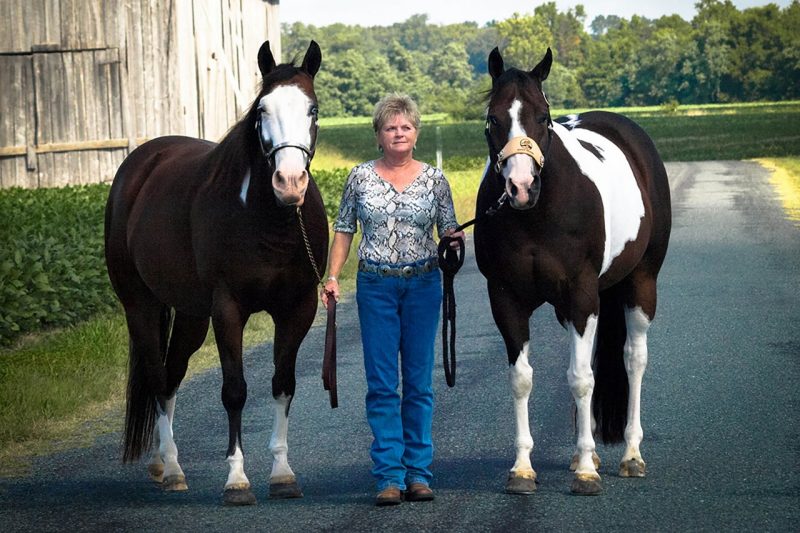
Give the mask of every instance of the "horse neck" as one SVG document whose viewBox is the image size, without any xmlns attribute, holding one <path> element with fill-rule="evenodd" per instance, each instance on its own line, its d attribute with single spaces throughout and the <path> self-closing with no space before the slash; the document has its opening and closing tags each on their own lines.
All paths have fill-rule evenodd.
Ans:
<svg viewBox="0 0 800 533">
<path fill-rule="evenodd" d="M 248 120 L 244 120 L 231 129 L 209 156 L 208 165 L 210 172 L 211 187 L 223 195 L 240 195 L 243 182 L 248 175 L 250 176 L 248 198 L 256 199 L 260 204 L 270 204 L 269 199 L 274 197 L 271 178 L 272 172 L 268 161 L 262 152 L 259 146 Z"/>
</svg>

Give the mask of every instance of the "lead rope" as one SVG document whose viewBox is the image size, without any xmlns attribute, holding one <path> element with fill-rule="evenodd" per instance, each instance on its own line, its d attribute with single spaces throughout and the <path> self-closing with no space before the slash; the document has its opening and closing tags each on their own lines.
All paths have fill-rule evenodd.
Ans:
<svg viewBox="0 0 800 533">
<path fill-rule="evenodd" d="M 329 292 L 330 296 L 328 300 L 326 329 L 322 375 L 324 390 L 329 391 L 331 408 L 338 408 L 338 402 L 336 368 L 336 301 Z M 306 230 L 301 209 L 298 205 L 296 209 L 303 239 L 310 262 L 317 277 L 320 286 L 324 286 L 321 273 L 316 263 Z"/>
<path fill-rule="evenodd" d="M 454 289 L 454 277 L 463 265 L 464 259 L 464 238 L 458 237 L 443 236 L 438 245 L 438 262 L 443 274 L 442 326 L 443 362 L 446 381 L 447 385 L 452 388 L 455 384 L 456 366 L 455 339 L 456 335 L 456 307 Z M 476 223 L 495 214 L 505 203 L 508 195 L 504 192 L 486 212 L 470 221 L 457 227 L 454 232 L 458 232 Z M 457 242 L 459 246 L 456 250 L 449 245 L 453 242 Z"/>
</svg>

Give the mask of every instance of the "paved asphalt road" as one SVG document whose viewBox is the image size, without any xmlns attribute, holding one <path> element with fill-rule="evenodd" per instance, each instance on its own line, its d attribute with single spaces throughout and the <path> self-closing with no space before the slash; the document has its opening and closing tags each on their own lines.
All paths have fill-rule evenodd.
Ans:
<svg viewBox="0 0 800 533">
<path fill-rule="evenodd" d="M 471 257 L 457 278 L 459 364 L 456 388 L 447 389 L 440 361 L 436 363 L 435 470 L 436 501 L 375 509 L 368 451 L 370 436 L 363 412 L 364 382 L 354 303 L 346 300 L 339 308 L 339 408 L 331 411 L 320 377 L 324 325 L 320 319 L 302 347 L 298 370 L 298 393 L 292 408 L 289 457 L 306 494 L 301 500 L 275 501 L 268 500 L 270 347 L 253 349 L 245 358 L 250 394 L 244 418 L 246 468 L 259 501 L 255 507 L 230 509 L 219 505 L 227 468 L 224 458 L 227 436 L 218 369 L 194 378 L 180 390 L 175 431 L 190 491 L 165 495 L 147 480 L 144 466 L 119 464 L 119 434 L 100 437 L 92 446 L 36 460 L 30 477 L 0 480 L 0 531 L 92 530 L 379 531 L 797 531 L 800 518 L 798 391 L 800 226 L 786 219 L 764 171 L 751 162 L 674 163 L 668 166 L 673 188 L 674 227 L 671 246 L 661 278 L 659 310 L 650 335 L 650 360 L 643 391 L 644 456 L 649 466 L 647 479 L 621 479 L 615 474 L 622 448 L 599 446 L 605 490 L 599 497 L 570 496 L 568 464 L 574 444 L 571 421 L 571 400 L 566 381 L 566 337 L 548 306 L 534 314 L 532 427 L 536 444 L 532 460 L 540 481 L 538 493 L 529 497 L 504 495 L 503 482 L 513 460 L 512 405 L 503 346 L 489 313 L 485 287 Z"/>
</svg>

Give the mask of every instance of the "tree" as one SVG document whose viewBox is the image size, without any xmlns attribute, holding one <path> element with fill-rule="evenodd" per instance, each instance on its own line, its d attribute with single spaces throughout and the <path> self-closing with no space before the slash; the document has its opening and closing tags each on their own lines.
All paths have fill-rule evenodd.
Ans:
<svg viewBox="0 0 800 533">
<path fill-rule="evenodd" d="M 552 47 L 553 37 L 545 22 L 542 18 L 531 15 L 521 15 L 515 12 L 511 18 L 497 23 L 496 28 L 503 44 L 501 48 L 505 64 L 525 70 L 533 68 L 541 58 L 548 47 Z"/>
</svg>

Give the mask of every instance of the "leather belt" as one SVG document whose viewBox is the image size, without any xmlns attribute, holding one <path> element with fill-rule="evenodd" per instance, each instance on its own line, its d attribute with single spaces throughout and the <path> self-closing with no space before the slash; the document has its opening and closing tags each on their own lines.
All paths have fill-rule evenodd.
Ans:
<svg viewBox="0 0 800 533">
<path fill-rule="evenodd" d="M 388 276 L 409 278 L 433 271 L 437 266 L 436 258 L 432 258 L 423 263 L 403 266 L 386 264 L 378 264 L 360 260 L 358 266 L 358 270 L 362 272 L 373 273 L 383 276 Z"/>
</svg>

